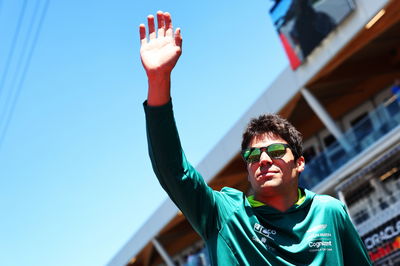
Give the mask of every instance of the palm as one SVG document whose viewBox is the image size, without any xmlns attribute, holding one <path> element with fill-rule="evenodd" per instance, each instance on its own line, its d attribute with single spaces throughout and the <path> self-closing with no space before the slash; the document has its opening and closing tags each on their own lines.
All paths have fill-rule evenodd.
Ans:
<svg viewBox="0 0 400 266">
<path fill-rule="evenodd" d="M 167 72 L 171 72 L 177 61 L 181 53 L 181 48 L 177 45 L 172 37 L 168 36 L 160 36 L 155 39 L 151 39 L 148 43 L 142 44 L 140 51 L 141 59 L 146 72 L 158 70 L 164 70 Z"/>
</svg>

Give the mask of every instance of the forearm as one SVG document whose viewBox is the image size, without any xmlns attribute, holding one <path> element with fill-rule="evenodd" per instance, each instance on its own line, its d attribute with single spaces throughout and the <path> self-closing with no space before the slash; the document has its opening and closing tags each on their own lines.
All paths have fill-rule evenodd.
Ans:
<svg viewBox="0 0 400 266">
<path fill-rule="evenodd" d="M 169 100 L 165 105 L 159 106 L 151 106 L 148 104 L 144 103 L 144 107 L 146 115 L 146 124 L 147 134 L 149 153 L 155 174 L 166 191 L 169 188 L 165 187 L 165 182 L 177 182 L 183 174 L 184 170 L 182 164 L 183 164 L 182 157 L 182 150 L 172 111 L 172 104 Z"/>
</svg>

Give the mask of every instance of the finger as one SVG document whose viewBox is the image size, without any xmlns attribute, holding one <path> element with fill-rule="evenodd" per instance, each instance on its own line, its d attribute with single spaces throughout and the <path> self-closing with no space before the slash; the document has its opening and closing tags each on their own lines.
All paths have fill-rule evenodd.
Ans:
<svg viewBox="0 0 400 266">
<path fill-rule="evenodd" d="M 154 21 L 154 17 L 153 15 L 149 15 L 147 18 L 148 20 L 149 36 L 150 41 L 151 39 L 155 39 L 156 37 L 155 26 Z"/>
<path fill-rule="evenodd" d="M 146 29 L 144 24 L 140 24 L 139 28 L 140 38 L 141 44 L 143 44 L 147 43 L 146 34 Z"/>
<path fill-rule="evenodd" d="M 170 14 L 167 12 L 165 13 L 164 13 L 165 29 L 166 30 L 165 35 L 171 37 L 173 36 L 173 30 L 171 18 Z"/>
<path fill-rule="evenodd" d="M 181 32 L 180 28 L 177 28 L 175 31 L 175 44 L 181 48 L 182 48 L 182 39 Z"/>
<path fill-rule="evenodd" d="M 164 19 L 163 13 L 162 11 L 158 11 L 157 14 L 158 31 L 158 35 L 159 37 L 161 36 L 165 36 Z"/>
</svg>

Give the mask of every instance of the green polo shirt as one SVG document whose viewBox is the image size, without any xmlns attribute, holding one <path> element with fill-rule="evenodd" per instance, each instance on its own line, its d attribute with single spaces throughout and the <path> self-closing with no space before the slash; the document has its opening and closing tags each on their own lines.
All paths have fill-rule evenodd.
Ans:
<svg viewBox="0 0 400 266">
<path fill-rule="evenodd" d="M 283 213 L 264 204 L 258 204 L 253 198 L 248 199 L 242 192 L 232 188 L 225 187 L 220 191 L 216 191 L 209 187 L 200 174 L 188 161 L 181 146 L 173 115 L 171 102 L 163 106 L 150 107 L 145 104 L 148 149 L 153 169 L 162 187 L 198 233 L 204 240 L 208 250 L 211 265 L 330 265 L 334 266 L 343 265 L 371 265 L 367 252 L 355 228 L 351 222 L 344 206 L 340 201 L 329 196 L 316 194 L 304 188 L 304 195 L 300 195 L 298 202 Z"/>
</svg>

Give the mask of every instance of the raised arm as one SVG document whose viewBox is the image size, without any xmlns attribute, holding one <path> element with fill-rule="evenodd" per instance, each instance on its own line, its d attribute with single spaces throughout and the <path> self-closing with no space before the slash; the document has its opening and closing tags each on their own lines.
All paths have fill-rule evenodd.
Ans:
<svg viewBox="0 0 400 266">
<path fill-rule="evenodd" d="M 147 104 L 150 106 L 160 106 L 169 102 L 170 98 L 170 76 L 172 71 L 182 52 L 182 39 L 179 28 L 176 29 L 174 34 L 170 13 L 166 12 L 157 11 L 157 32 L 155 28 L 154 16 L 150 15 L 147 17 L 148 21 L 148 38 L 146 35 L 146 28 L 144 24 L 141 24 L 139 28 L 141 45 L 140 53 L 142 63 L 148 78 L 148 93 Z"/>
<path fill-rule="evenodd" d="M 170 96 L 170 75 L 181 54 L 182 39 L 178 28 L 173 35 L 173 31 L 170 14 L 157 12 L 158 28 L 156 33 L 153 16 L 148 16 L 148 37 L 146 37 L 146 29 L 145 25 L 140 25 L 141 48 L 140 52 L 143 65 L 148 77 L 149 83 L 148 99 L 144 106 L 146 117 L 146 126 L 149 154 L 154 172 L 163 188 L 196 230 L 205 239 L 215 234 L 220 228 L 219 216 L 217 212 L 217 199 L 222 197 L 221 193 L 213 191 L 206 183 L 198 171 L 189 163 L 182 149 L 174 118 Z"/>
</svg>

